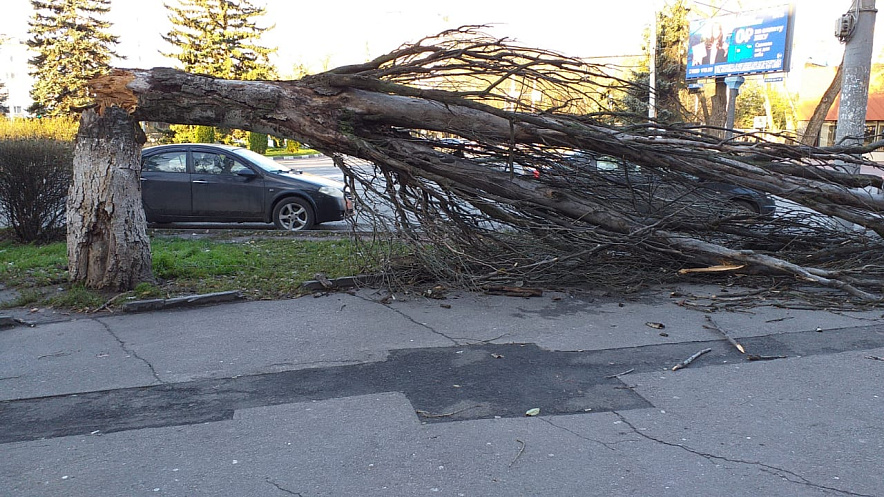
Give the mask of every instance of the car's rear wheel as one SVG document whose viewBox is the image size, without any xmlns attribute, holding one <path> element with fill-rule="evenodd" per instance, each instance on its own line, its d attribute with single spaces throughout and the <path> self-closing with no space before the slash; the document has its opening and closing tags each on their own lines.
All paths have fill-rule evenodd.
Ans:
<svg viewBox="0 0 884 497">
<path fill-rule="evenodd" d="M 287 198 L 279 202 L 274 209 L 273 214 L 273 222 L 278 229 L 290 231 L 298 231 L 310 229 L 314 224 L 315 217 L 312 209 L 306 201 L 298 198 Z"/>
</svg>

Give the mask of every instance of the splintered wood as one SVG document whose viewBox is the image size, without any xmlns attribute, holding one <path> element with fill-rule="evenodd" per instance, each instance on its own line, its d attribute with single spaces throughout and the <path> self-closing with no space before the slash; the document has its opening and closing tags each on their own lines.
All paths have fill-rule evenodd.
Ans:
<svg viewBox="0 0 884 497">
<path fill-rule="evenodd" d="M 131 114 L 137 106 L 138 100 L 134 93 L 126 86 L 135 80 L 135 76 L 132 72 L 121 69 L 113 69 L 110 74 L 106 75 L 100 76 L 90 81 L 90 89 L 94 95 L 94 99 L 99 108 L 99 114 L 103 114 L 104 109 L 115 105 L 125 110 Z"/>
</svg>

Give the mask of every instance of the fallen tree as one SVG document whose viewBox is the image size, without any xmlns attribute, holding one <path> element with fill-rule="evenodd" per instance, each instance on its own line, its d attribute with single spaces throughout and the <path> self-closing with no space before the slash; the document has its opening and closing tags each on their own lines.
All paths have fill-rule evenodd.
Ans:
<svg viewBox="0 0 884 497">
<path fill-rule="evenodd" d="M 840 289 L 864 301 L 879 301 L 883 276 L 880 174 L 852 174 L 847 166 L 878 167 L 861 156 L 872 148 L 816 148 L 744 135 L 725 141 L 703 126 L 654 122 L 631 124 L 609 107 L 608 96 L 629 85 L 602 67 L 544 50 L 516 46 L 466 27 L 408 45 L 368 63 L 343 67 L 295 81 L 229 81 L 168 69 L 119 69 L 91 84 L 99 108 L 123 107 L 134 120 L 219 126 L 295 138 L 333 157 L 357 188 L 373 223 L 414 243 L 422 271 L 471 285 L 502 280 L 565 284 L 595 282 L 626 285 L 656 281 L 683 268 L 727 265 L 755 273 L 786 275 L 811 284 Z M 778 214 L 769 218 L 739 208 L 704 186 L 710 182 L 725 183 L 777 196 Z M 633 181 L 626 173 L 614 180 L 593 164 L 600 157 L 626 171 L 639 167 L 643 181 Z M 375 199 L 391 206 L 391 215 L 371 208 Z"/>
</svg>

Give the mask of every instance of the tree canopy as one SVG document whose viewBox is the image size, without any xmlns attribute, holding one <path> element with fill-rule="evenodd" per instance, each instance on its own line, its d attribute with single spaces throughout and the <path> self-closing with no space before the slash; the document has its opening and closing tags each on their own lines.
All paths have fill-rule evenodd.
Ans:
<svg viewBox="0 0 884 497">
<path fill-rule="evenodd" d="M 29 23 L 29 39 L 26 44 L 38 54 L 29 61 L 35 81 L 30 94 L 34 105 L 29 109 L 32 113 L 51 116 L 77 114 L 92 102 L 87 89 L 88 81 L 108 71 L 111 58 L 116 55 L 113 49 L 119 38 L 109 33 L 110 23 L 100 18 L 110 10 L 110 0 L 30 0 L 34 11 Z"/>
</svg>

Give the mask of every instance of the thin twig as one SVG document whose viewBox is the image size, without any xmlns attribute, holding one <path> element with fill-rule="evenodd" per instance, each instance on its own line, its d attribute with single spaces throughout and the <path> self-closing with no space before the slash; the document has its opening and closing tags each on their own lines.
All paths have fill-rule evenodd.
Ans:
<svg viewBox="0 0 884 497">
<path fill-rule="evenodd" d="M 795 317 L 789 316 L 785 317 L 772 319 L 765 321 L 765 323 L 770 323 L 783 321 L 791 319 L 795 319 L 793 318 Z"/>
<path fill-rule="evenodd" d="M 521 444 L 521 446 L 517 454 L 514 458 L 509 465 L 511 467 L 519 458 L 523 453 L 525 449 L 526 445 L 526 443 L 519 439 L 515 440 Z"/>
<path fill-rule="evenodd" d="M 706 353 L 711 352 L 712 348 L 706 348 L 696 353 L 684 360 L 672 367 L 672 372 L 682 368 L 686 367 L 699 357 Z"/>
<path fill-rule="evenodd" d="M 706 314 L 705 318 L 711 325 L 703 325 L 704 328 L 713 330 L 718 332 L 732 345 L 741 353 L 745 353 L 745 350 L 742 345 L 735 341 L 727 332 L 720 328 L 710 316 Z"/>
<path fill-rule="evenodd" d="M 479 405 L 474 405 L 455 411 L 448 413 L 438 414 L 434 414 L 427 411 L 421 410 L 415 410 L 416 413 L 426 418 L 436 418 L 449 417 L 474 408 L 479 407 Z"/>
<path fill-rule="evenodd" d="M 610 375 L 605 377 L 607 379 L 620 378 L 618 377 L 626 375 L 636 370 L 633 368 L 626 371 L 614 375 Z"/>
<path fill-rule="evenodd" d="M 104 304 L 93 310 L 89 311 L 89 313 L 95 313 L 107 308 L 111 304 L 120 297 L 129 293 L 130 292 L 124 292 L 116 295 L 104 303 Z M 112 309 L 111 312 L 113 312 Z"/>
<path fill-rule="evenodd" d="M 746 358 L 750 361 L 761 361 L 770 360 L 783 359 L 788 357 L 784 355 L 775 355 L 771 356 L 761 355 L 749 354 Z"/>
</svg>

